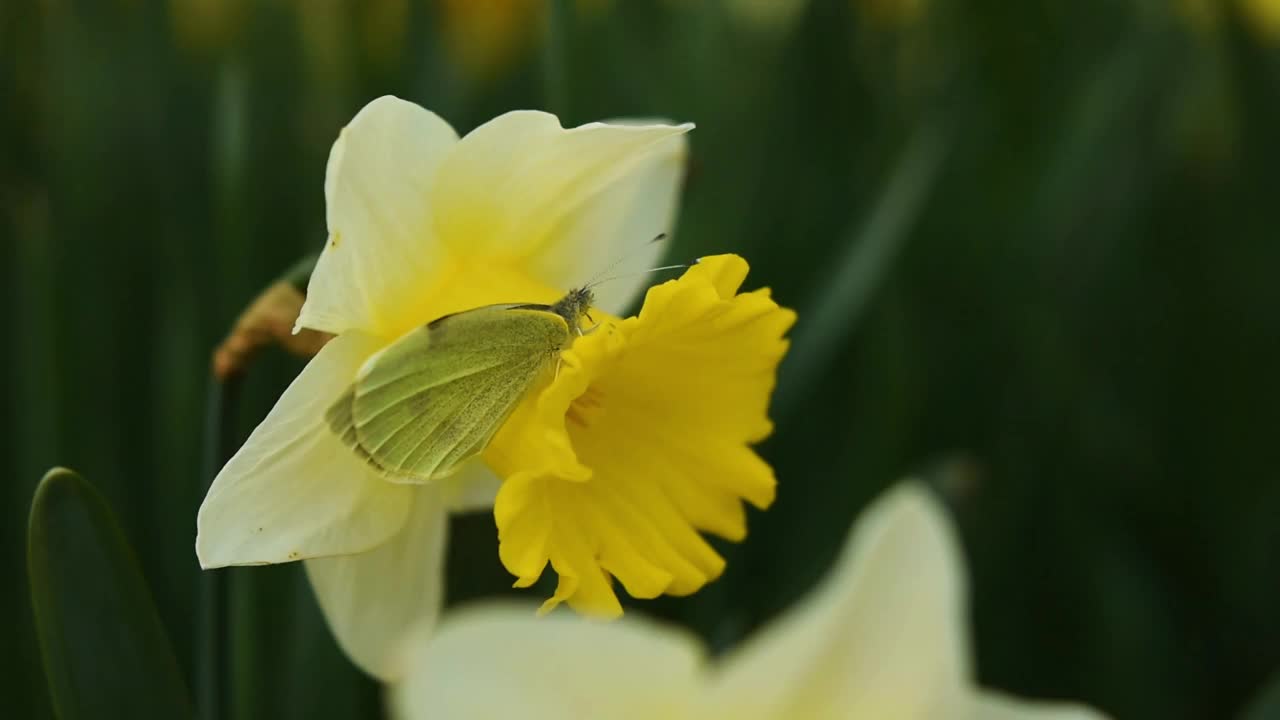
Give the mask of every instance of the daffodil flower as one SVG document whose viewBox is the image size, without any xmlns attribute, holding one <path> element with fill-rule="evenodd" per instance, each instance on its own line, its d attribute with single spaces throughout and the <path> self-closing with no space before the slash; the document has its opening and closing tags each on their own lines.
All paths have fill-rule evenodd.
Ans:
<svg viewBox="0 0 1280 720">
<path fill-rule="evenodd" d="M 550 302 L 620 256 L 627 259 L 613 272 L 621 276 L 653 265 L 659 248 L 642 244 L 672 223 L 683 169 L 687 126 L 590 124 L 566 131 L 552 114 L 512 111 L 460 138 L 443 119 L 411 103 L 385 96 L 367 105 L 342 132 L 330 154 L 324 185 L 329 231 L 296 326 L 336 335 L 318 352 L 216 478 L 199 512 L 196 549 L 202 568 L 305 560 L 308 577 L 339 644 L 364 670 L 386 679 L 395 673 L 388 651 L 412 623 L 433 620 L 440 606 L 447 511 L 489 505 L 499 481 L 478 461 L 448 479 L 423 485 L 392 482 L 376 473 L 333 435 L 323 420 L 325 411 L 351 383 L 364 360 L 409 331 L 445 314 L 499 302 Z M 622 311 L 646 280 L 639 274 L 599 288 L 596 303 L 605 310 Z"/>
<path fill-rule="evenodd" d="M 819 587 L 746 643 L 719 660 L 710 661 L 699 643 L 683 631 L 634 617 L 604 625 L 561 614 L 536 621 L 526 608 L 490 604 L 448 615 L 434 634 L 414 632 L 405 649 L 406 679 L 390 689 L 394 715 L 401 720 L 496 717 L 547 718 L 633 718 L 769 720 L 1102 720 L 1100 713 L 1076 704 L 1028 702 L 975 687 L 965 619 L 965 581 L 958 545 L 944 511 L 924 488 L 907 482 L 874 503 L 854 526 L 842 554 Z"/>
<path fill-rule="evenodd" d="M 794 312 L 778 307 L 766 289 L 737 294 L 749 268 L 741 257 L 726 255 L 702 259 L 680 278 L 649 289 L 639 316 L 619 321 L 607 319 L 562 354 L 562 365 L 553 382 L 507 420 L 485 456 L 504 481 L 495 505 L 502 560 L 522 588 L 535 582 L 549 562 L 560 576 L 555 594 L 542 608 L 545 613 L 563 600 L 579 611 L 609 617 L 621 614 L 611 576 L 636 598 L 691 594 L 721 573 L 725 562 L 699 533 L 700 529 L 737 542 L 746 535 L 744 500 L 764 509 L 774 500 L 774 472 L 750 447 L 772 432 L 767 410 L 778 364 L 788 345 L 782 337 L 795 320 Z"/>
</svg>

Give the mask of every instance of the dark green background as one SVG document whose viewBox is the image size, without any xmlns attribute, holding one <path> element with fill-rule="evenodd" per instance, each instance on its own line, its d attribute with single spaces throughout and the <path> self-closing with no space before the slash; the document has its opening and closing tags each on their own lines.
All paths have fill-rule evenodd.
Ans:
<svg viewBox="0 0 1280 720">
<path fill-rule="evenodd" d="M 970 564 L 976 658 L 982 683 L 1025 695 L 1081 698 L 1123 719 L 1234 717 L 1280 663 L 1280 317 L 1280 201 L 1280 48 L 1232 2 L 924 0 L 914 17 L 893 13 L 894 0 L 812 0 L 788 28 L 757 28 L 715 2 L 610 2 L 559 17 L 550 48 L 534 12 L 508 62 L 481 74 L 458 66 L 454 31 L 433 2 L 235 2 L 236 13 L 192 19 L 190 2 L 9 0 L 0 6 L 0 302 L 11 322 L 0 361 L 7 414 L 0 452 L 8 478 L 0 527 L 5 572 L 3 716 L 49 716 L 23 568 L 26 509 L 43 470 L 58 463 L 81 470 L 112 504 L 137 551 L 178 655 L 194 673 L 199 575 L 193 550 L 210 352 L 243 305 L 295 260 L 323 242 L 323 163 L 340 127 L 370 98 L 392 92 L 437 111 L 462 132 L 509 108 L 548 107 L 570 124 L 637 114 L 694 121 L 690 176 L 672 257 L 738 251 L 753 263 L 750 285 L 767 285 L 801 316 L 775 403 L 776 434 L 762 449 L 778 470 L 780 499 L 736 549 L 725 577 L 693 598 L 644 604 L 647 610 L 691 624 L 717 648 L 735 641 L 798 596 L 825 570 L 857 511 L 890 482 L 914 472 L 936 484 L 957 512 Z M 235 718 L 370 716 L 380 697 L 335 650 L 297 566 L 231 571 Z M 503 591 L 510 583 L 497 561 L 491 517 L 458 521 L 449 562 L 454 601 Z M 302 362 L 271 352 L 252 368 L 239 403 L 239 437 L 263 415 Z"/>
</svg>

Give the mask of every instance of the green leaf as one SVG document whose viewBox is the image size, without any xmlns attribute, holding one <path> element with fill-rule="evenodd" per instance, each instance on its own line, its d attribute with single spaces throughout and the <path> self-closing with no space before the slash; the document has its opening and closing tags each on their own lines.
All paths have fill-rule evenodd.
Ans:
<svg viewBox="0 0 1280 720">
<path fill-rule="evenodd" d="M 1240 720 L 1280 720 L 1280 670 L 1272 675 L 1268 681 L 1249 704 L 1240 716 Z"/>
<path fill-rule="evenodd" d="M 82 477 L 68 470 L 56 468 L 46 474 L 35 491 L 29 522 L 28 569 L 37 628 L 53 705 L 61 720 L 147 717 L 166 718 L 194 717 L 193 710 L 172 650 L 132 550 L 106 502 Z"/>
</svg>

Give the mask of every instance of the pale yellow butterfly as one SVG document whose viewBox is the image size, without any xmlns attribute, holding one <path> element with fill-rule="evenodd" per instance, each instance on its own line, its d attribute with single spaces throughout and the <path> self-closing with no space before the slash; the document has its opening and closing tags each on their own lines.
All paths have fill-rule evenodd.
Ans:
<svg viewBox="0 0 1280 720">
<path fill-rule="evenodd" d="M 582 318 L 588 318 L 594 296 L 591 288 L 607 279 L 571 291 L 553 305 L 514 304 L 486 306 L 441 317 L 406 334 L 366 361 L 352 385 L 328 410 L 325 418 L 334 433 L 372 466 L 393 480 L 426 481 L 451 474 L 464 462 L 483 450 L 529 389 L 582 331 Z M 687 267 L 679 264 L 652 270 Z"/>
<path fill-rule="evenodd" d="M 536 379 L 581 330 L 580 319 L 586 316 L 593 296 L 590 288 L 572 290 L 554 305 L 492 305 L 444 316 L 406 334 L 365 363 L 349 390 L 332 405 L 325 416 L 331 429 L 351 448 L 387 476 L 423 481 L 452 474 L 462 462 L 481 452 Z"/>
</svg>

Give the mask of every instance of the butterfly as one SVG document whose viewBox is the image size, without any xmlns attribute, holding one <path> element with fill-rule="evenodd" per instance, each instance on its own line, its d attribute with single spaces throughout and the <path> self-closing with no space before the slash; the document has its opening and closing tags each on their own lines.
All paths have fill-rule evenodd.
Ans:
<svg viewBox="0 0 1280 720">
<path fill-rule="evenodd" d="M 416 482 L 447 476 L 484 448 L 537 380 L 582 331 L 582 319 L 591 320 L 588 310 L 595 296 L 589 286 L 572 290 L 556 303 L 489 305 L 444 316 L 410 332 L 370 358 L 358 372 L 354 382 L 325 413 L 327 424 L 340 440 L 388 478 Z"/>
</svg>

